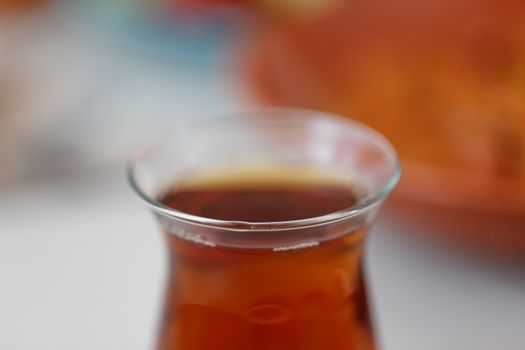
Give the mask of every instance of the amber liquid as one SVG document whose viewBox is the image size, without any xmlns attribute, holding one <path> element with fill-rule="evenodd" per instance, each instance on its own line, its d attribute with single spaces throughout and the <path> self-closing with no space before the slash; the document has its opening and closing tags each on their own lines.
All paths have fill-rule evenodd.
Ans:
<svg viewBox="0 0 525 350">
<path fill-rule="evenodd" d="M 318 245 L 301 249 L 259 249 L 257 245 L 244 247 L 208 246 L 189 241 L 166 232 L 171 258 L 171 269 L 164 316 L 157 350 L 375 350 L 370 323 L 361 266 L 362 244 L 364 229 L 347 231 L 333 239 L 321 240 Z M 161 197 L 161 201 L 168 206 L 187 213 L 215 219 L 260 222 L 296 220 L 318 216 L 345 209 L 355 205 L 358 199 L 352 187 L 320 178 L 302 183 L 291 177 L 262 182 L 257 179 L 238 181 L 239 177 L 226 178 L 214 183 L 198 181 L 190 185 L 180 184 Z M 321 236 L 329 236 L 330 230 L 341 230 L 338 225 L 316 228 Z"/>
</svg>

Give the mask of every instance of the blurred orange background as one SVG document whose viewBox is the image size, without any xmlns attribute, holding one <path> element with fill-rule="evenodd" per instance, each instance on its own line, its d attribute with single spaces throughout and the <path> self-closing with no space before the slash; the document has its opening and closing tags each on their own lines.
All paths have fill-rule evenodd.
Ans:
<svg viewBox="0 0 525 350">
<path fill-rule="evenodd" d="M 397 202 L 392 206 L 411 221 L 436 228 L 438 232 L 450 232 L 456 241 L 461 237 L 468 246 L 510 252 L 521 256 L 525 251 L 525 5 L 518 1 L 394 1 L 371 0 L 350 4 L 315 19 L 271 30 L 267 34 L 263 44 L 257 46 L 252 58 L 251 75 L 260 97 L 266 102 L 322 109 L 360 120 L 384 133 L 396 146 L 404 162 L 404 177 L 396 194 Z"/>
</svg>

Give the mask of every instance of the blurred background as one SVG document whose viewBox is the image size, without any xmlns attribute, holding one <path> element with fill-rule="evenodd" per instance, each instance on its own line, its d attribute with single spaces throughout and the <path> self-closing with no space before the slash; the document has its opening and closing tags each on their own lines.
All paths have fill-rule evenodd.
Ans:
<svg viewBox="0 0 525 350">
<path fill-rule="evenodd" d="M 314 108 L 357 119 L 381 131 L 394 143 L 403 161 L 404 175 L 371 236 L 367 263 L 379 330 L 385 350 L 525 349 L 525 2 L 519 0 L 7 0 L 0 0 L 0 350 L 146 350 L 153 344 L 165 269 L 165 252 L 154 222 L 124 182 L 124 168 L 127 157 L 180 121 L 202 119 L 257 106 L 278 105 Z"/>
</svg>

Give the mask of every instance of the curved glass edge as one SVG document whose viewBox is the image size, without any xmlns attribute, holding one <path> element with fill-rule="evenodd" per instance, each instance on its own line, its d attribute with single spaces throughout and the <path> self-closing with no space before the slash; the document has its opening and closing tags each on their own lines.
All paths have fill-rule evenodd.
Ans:
<svg viewBox="0 0 525 350">
<path fill-rule="evenodd" d="M 174 209 L 163 204 L 143 191 L 136 178 L 135 173 L 136 166 L 139 161 L 157 147 L 152 147 L 149 152 L 142 152 L 140 156 L 133 157 L 128 160 L 126 168 L 126 174 L 128 182 L 135 193 L 156 213 L 191 224 L 230 231 L 252 232 L 263 231 L 282 231 L 313 227 L 333 223 L 352 218 L 365 213 L 383 201 L 396 186 L 401 176 L 401 164 L 395 149 L 387 139 L 380 133 L 366 125 L 351 119 L 341 117 L 333 114 L 311 110 L 296 108 L 280 107 L 278 108 L 259 108 L 215 118 L 186 123 L 181 125 L 194 127 L 212 122 L 230 122 L 241 117 L 248 121 L 247 115 L 254 117 L 258 114 L 294 113 L 302 115 L 297 119 L 311 119 L 315 120 L 320 118 L 327 119 L 348 125 L 365 132 L 373 138 L 381 141 L 378 145 L 392 163 L 392 174 L 388 182 L 369 198 L 349 208 L 339 211 L 320 216 L 304 219 L 287 221 L 265 222 L 230 221 L 213 219 L 185 213 Z"/>
</svg>

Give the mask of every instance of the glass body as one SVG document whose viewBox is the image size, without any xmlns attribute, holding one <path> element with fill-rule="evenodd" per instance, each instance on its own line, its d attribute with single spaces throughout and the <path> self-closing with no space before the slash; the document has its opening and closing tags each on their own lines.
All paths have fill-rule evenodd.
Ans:
<svg viewBox="0 0 525 350">
<path fill-rule="evenodd" d="M 363 273 L 363 242 L 380 206 L 399 178 L 399 167 L 396 155 L 390 144 L 378 133 L 358 123 L 317 112 L 293 109 L 269 109 L 228 117 L 182 125 L 164 142 L 133 160 L 129 167 L 129 176 L 132 187 L 149 205 L 159 222 L 169 247 L 170 265 L 164 311 L 157 346 L 157 350 L 247 350 L 251 349 L 322 350 L 370 350 L 378 348 L 370 318 Z M 262 164 L 300 169 L 317 169 L 341 176 L 361 190 L 357 205 L 334 213 L 299 220 L 275 222 L 250 222 L 217 220 L 183 213 L 166 206 L 159 201 L 160 194 L 180 179 L 185 179 L 212 169 L 235 169 L 239 167 L 261 167 Z M 298 169 L 297 179 L 305 174 Z"/>
</svg>

